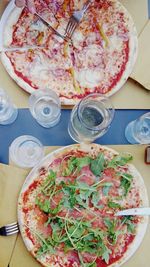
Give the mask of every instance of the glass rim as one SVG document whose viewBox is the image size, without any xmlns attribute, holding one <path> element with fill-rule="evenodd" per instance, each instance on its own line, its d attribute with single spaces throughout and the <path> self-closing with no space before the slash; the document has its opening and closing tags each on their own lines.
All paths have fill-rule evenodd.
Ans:
<svg viewBox="0 0 150 267">
<path fill-rule="evenodd" d="M 130 122 L 133 123 L 134 123 L 134 128 L 135 130 L 133 131 L 133 135 L 136 141 L 140 143 L 141 143 L 141 138 L 138 133 L 139 129 L 138 130 L 139 125 L 142 121 L 142 120 L 147 118 L 150 119 L 150 112 L 147 112 L 145 113 L 133 121 Z M 142 140 L 143 145 L 144 144 L 148 144 L 149 143 L 145 140 Z"/>
<path fill-rule="evenodd" d="M 38 89 L 33 92 L 30 94 L 28 102 L 29 102 L 29 108 L 34 104 L 32 103 L 34 98 L 38 98 L 43 97 L 45 96 L 50 97 L 56 101 L 57 101 L 57 103 L 59 107 L 61 106 L 61 102 L 58 94 L 53 90 L 48 88 L 43 88 L 45 89 Z M 35 101 L 36 103 L 36 100 Z"/>
<path fill-rule="evenodd" d="M 77 115 L 80 122 L 82 122 L 87 129 L 90 130 L 96 131 L 103 130 L 110 127 L 111 124 L 114 117 L 115 111 L 115 109 L 110 99 L 102 94 L 98 93 L 92 93 L 88 95 L 82 99 L 80 101 L 77 106 Z M 108 125 L 104 125 L 104 120 L 99 124 L 96 126 L 89 127 L 85 122 L 83 119 L 81 114 L 80 113 L 82 106 L 83 101 L 84 101 L 89 98 L 93 96 L 98 97 L 103 97 L 101 98 L 109 102 L 110 106 L 110 107 L 105 108 L 108 110 L 108 109 L 111 110 L 111 118 L 109 118 L 109 120 L 107 124 Z"/>
<path fill-rule="evenodd" d="M 31 168 L 35 165 L 37 164 L 37 163 L 43 156 L 44 158 L 44 147 L 40 140 L 37 138 L 31 135 L 23 135 L 16 137 L 12 142 L 9 149 L 10 157 L 11 160 L 17 165 L 24 168 Z M 37 162 L 34 162 L 28 163 L 24 160 L 25 161 L 21 161 L 15 153 L 25 144 L 27 143 L 28 145 L 28 142 L 31 142 L 35 144 L 40 150 L 40 154 L 42 155 L 39 155 L 38 160 Z"/>
</svg>

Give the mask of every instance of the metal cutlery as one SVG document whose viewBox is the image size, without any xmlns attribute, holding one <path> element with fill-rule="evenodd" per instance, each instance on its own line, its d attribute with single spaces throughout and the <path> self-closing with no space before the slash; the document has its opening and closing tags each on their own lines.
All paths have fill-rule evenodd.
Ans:
<svg viewBox="0 0 150 267">
<path fill-rule="evenodd" d="M 35 15 L 42 21 L 44 25 L 51 29 L 55 34 L 63 39 L 65 39 L 65 37 L 61 34 L 54 28 L 53 29 L 52 25 L 48 22 L 40 15 L 36 12 L 34 12 L 34 16 Z M 28 8 L 26 4 L 25 6 L 27 8 Z"/>
<path fill-rule="evenodd" d="M 119 212 L 115 213 L 115 216 L 127 216 L 131 215 L 136 216 L 136 215 L 143 216 L 149 216 L 150 214 L 150 208 L 148 207 L 146 208 L 134 208 L 118 211 Z M 13 222 L 15 223 L 8 224 L 0 228 L 0 235 L 3 236 L 7 236 L 15 234 L 19 232 L 19 227 L 17 222 Z"/>
<path fill-rule="evenodd" d="M 76 11 L 75 10 L 70 18 L 65 31 L 65 35 L 64 36 L 70 39 L 72 36 L 76 28 L 82 19 L 84 15 L 92 1 L 93 0 L 88 0 L 84 5 L 82 9 L 83 10 Z"/>
<path fill-rule="evenodd" d="M 37 13 L 35 11 L 34 15 L 36 15 L 43 23 L 45 25 L 52 30 L 55 34 L 63 39 L 66 39 L 64 38 L 66 37 L 61 34 L 55 29 L 41 16 Z"/>
<path fill-rule="evenodd" d="M 15 223 L 8 224 L 0 228 L 0 235 L 3 236 L 7 236 L 15 234 L 19 232 L 19 227 L 17 222 L 13 222 Z"/>
<path fill-rule="evenodd" d="M 150 209 L 149 207 L 147 208 L 133 208 L 119 211 L 114 215 L 117 216 L 124 216 L 135 215 L 139 215 L 143 216 L 148 215 L 149 217 L 150 213 Z"/>
</svg>

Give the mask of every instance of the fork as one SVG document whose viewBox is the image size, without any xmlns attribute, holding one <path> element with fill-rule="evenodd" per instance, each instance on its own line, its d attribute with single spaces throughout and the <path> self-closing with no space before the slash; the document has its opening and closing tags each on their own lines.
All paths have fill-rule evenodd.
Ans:
<svg viewBox="0 0 150 267">
<path fill-rule="evenodd" d="M 8 224 L 0 228 L 0 235 L 3 236 L 7 236 L 15 234 L 19 232 L 19 227 L 17 222 L 13 222 L 15 223 Z"/>
<path fill-rule="evenodd" d="M 83 6 L 82 10 L 76 11 L 75 10 L 70 18 L 66 28 L 64 36 L 65 36 L 65 37 L 70 39 L 72 36 L 76 28 L 82 19 L 84 15 L 92 1 L 93 0 L 88 0 Z"/>
</svg>

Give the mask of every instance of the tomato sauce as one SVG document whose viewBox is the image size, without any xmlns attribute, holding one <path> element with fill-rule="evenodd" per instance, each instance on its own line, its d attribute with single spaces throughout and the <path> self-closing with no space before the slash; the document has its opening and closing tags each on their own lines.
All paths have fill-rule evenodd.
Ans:
<svg viewBox="0 0 150 267">
<path fill-rule="evenodd" d="M 16 25 L 14 26 L 13 27 L 12 42 L 11 44 L 15 46 L 17 46 L 19 41 L 17 37 L 16 38 L 17 33 L 16 35 L 18 29 L 26 17 L 29 16 L 29 13 L 25 7 L 21 13 Z"/>
<path fill-rule="evenodd" d="M 126 251 L 127 251 L 128 247 L 133 241 L 135 237 L 136 236 L 130 235 L 126 242 L 126 243 L 121 255 L 117 256 L 114 258 L 111 257 L 111 255 L 110 255 L 110 259 L 108 264 L 103 260 L 100 258 L 99 257 L 96 261 L 97 265 L 97 267 L 105 267 L 109 266 L 109 265 L 114 263 L 121 259 Z"/>
<path fill-rule="evenodd" d="M 124 62 L 121 67 L 121 69 L 117 75 L 112 78 L 111 79 L 110 85 L 108 89 L 107 87 L 107 90 L 101 87 L 95 87 L 94 92 L 99 93 L 106 93 L 112 90 L 112 88 L 114 88 L 117 84 L 121 78 L 126 68 L 129 57 L 129 41 L 126 41 L 124 45 L 125 45 L 125 58 Z M 90 93 L 91 93 L 90 89 L 88 88 L 86 88 L 84 94 L 74 94 L 71 98 L 76 99 L 76 98 L 81 99 L 86 96 Z M 60 97 L 63 97 L 67 99 L 71 99 L 70 98 L 70 96 L 67 96 L 63 94 L 60 94 Z"/>
<path fill-rule="evenodd" d="M 28 200 L 28 198 L 31 192 L 32 191 L 39 185 L 39 181 L 37 180 L 35 181 L 29 186 L 28 190 L 24 192 L 23 197 L 23 201 L 25 204 Z"/>
<path fill-rule="evenodd" d="M 35 245 L 35 241 L 32 236 L 31 233 L 30 229 L 26 228 L 25 230 L 26 234 L 27 237 L 31 240 L 34 245 Z"/>
</svg>

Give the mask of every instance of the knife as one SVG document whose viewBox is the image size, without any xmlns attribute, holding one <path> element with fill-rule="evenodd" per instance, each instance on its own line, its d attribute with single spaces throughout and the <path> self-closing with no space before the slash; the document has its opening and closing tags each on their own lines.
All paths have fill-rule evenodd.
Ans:
<svg viewBox="0 0 150 267">
<path fill-rule="evenodd" d="M 119 212 L 115 213 L 115 216 L 122 216 L 137 215 L 142 215 L 140 216 L 150 215 L 150 209 L 149 207 L 147 208 L 134 208 L 118 211 Z"/>
<path fill-rule="evenodd" d="M 60 37 L 64 40 L 66 39 L 65 36 L 64 36 L 61 34 L 55 29 L 41 16 L 37 13 L 35 11 L 34 15 L 36 15 L 43 23 L 44 24 L 49 28 L 52 29 L 52 30 L 56 35 Z"/>
</svg>

